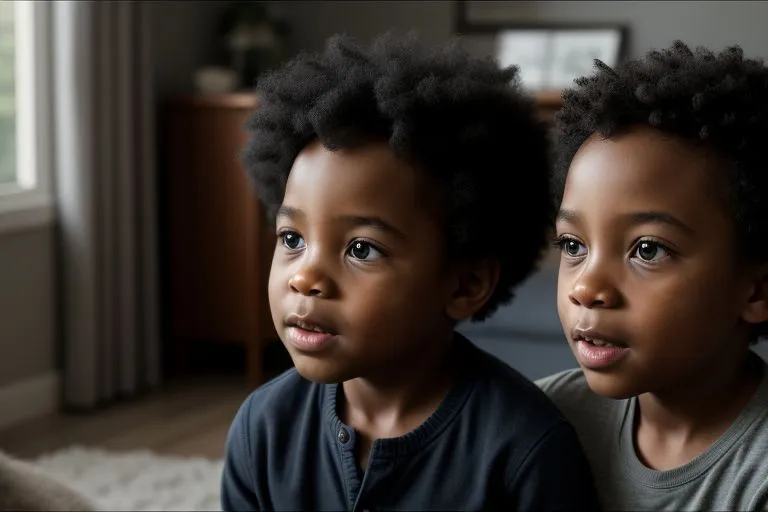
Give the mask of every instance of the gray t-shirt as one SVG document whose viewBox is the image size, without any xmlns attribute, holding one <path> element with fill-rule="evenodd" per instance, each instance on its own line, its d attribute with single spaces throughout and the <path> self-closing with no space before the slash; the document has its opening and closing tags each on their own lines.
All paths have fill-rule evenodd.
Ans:
<svg viewBox="0 0 768 512">
<path fill-rule="evenodd" d="M 575 428 L 591 465 L 602 506 L 608 510 L 768 510 L 768 372 L 764 363 L 763 378 L 755 394 L 731 426 L 713 445 L 689 463 L 668 471 L 651 470 L 639 460 L 635 452 L 633 429 L 637 398 L 617 400 L 601 397 L 590 390 L 581 370 L 569 370 L 540 380 L 536 382 L 556 404 Z"/>
</svg>

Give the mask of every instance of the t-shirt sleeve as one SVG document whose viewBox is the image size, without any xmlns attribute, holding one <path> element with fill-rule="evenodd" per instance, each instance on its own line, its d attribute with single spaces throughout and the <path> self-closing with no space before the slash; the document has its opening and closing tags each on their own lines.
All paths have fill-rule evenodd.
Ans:
<svg viewBox="0 0 768 512">
<path fill-rule="evenodd" d="M 221 507 L 224 512 L 235 511 L 257 511 L 261 509 L 254 491 L 255 483 L 252 462 L 254 458 L 251 448 L 249 412 L 252 396 L 240 408 L 230 428 L 226 442 L 224 464 L 221 482 Z"/>
<path fill-rule="evenodd" d="M 599 510 L 599 505 L 591 469 L 573 428 L 568 423 L 560 423 L 548 431 L 530 452 L 516 474 L 512 476 L 506 490 L 509 501 L 507 505 L 509 510 L 535 510 L 544 511 L 567 510 Z"/>
</svg>

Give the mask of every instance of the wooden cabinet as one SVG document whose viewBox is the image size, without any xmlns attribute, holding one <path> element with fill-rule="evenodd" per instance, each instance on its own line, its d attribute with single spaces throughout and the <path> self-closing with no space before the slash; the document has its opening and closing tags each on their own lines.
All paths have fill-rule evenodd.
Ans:
<svg viewBox="0 0 768 512">
<path fill-rule="evenodd" d="M 553 90 L 549 91 L 540 91 L 535 93 L 535 96 L 538 108 L 539 117 L 544 120 L 551 123 L 554 122 L 554 117 L 556 113 L 562 106 L 561 91 L 557 90 Z"/>
<path fill-rule="evenodd" d="M 252 94 L 217 96 L 186 96 L 173 98 L 163 106 L 161 129 L 164 160 L 160 204 L 165 220 L 164 231 L 167 335 L 172 346 L 171 354 L 177 367 L 183 367 L 189 345 L 200 341 L 239 344 L 245 347 L 249 380 L 254 387 L 263 383 L 262 354 L 268 339 L 276 337 L 268 308 L 267 287 L 268 274 L 275 241 L 273 230 L 267 224 L 251 184 L 238 162 L 238 155 L 246 141 L 245 124 L 257 104 Z"/>
</svg>

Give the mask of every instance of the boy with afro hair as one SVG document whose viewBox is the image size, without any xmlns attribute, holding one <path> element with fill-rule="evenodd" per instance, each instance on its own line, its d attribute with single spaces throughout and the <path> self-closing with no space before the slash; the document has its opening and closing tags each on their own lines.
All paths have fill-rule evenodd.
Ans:
<svg viewBox="0 0 768 512">
<path fill-rule="evenodd" d="M 554 375 L 538 382 L 576 428 L 592 465 L 602 507 L 612 510 L 765 510 L 768 505 L 768 376 L 765 363 L 750 347 L 765 331 L 768 318 L 768 69 L 761 61 L 748 59 L 736 45 L 716 54 L 704 48 L 691 49 L 679 40 L 667 49 L 650 51 L 644 59 L 629 61 L 612 69 L 598 61 L 595 74 L 577 80 L 575 87 L 563 93 L 564 105 L 556 120 L 558 194 L 557 243 L 561 248 L 557 307 L 566 336 L 581 368 Z"/>
<path fill-rule="evenodd" d="M 261 200 L 275 222 L 277 241 L 268 284 L 273 322 L 295 366 L 251 393 L 237 413 L 228 437 L 222 485 L 223 510 L 520 510 L 591 509 L 597 504 L 591 474 L 573 428 L 541 390 L 510 367 L 474 346 L 453 329 L 461 320 L 483 320 L 512 298 L 514 288 L 534 270 L 552 233 L 547 128 L 537 120 L 534 102 L 521 92 L 516 68 L 500 69 L 492 60 L 475 59 L 453 43 L 429 51 L 412 34 L 402 39 L 388 33 L 365 49 L 342 35 L 331 38 L 322 54 L 303 54 L 262 79 L 257 86 L 260 103 L 250 123 L 251 136 L 242 160 Z"/>
</svg>

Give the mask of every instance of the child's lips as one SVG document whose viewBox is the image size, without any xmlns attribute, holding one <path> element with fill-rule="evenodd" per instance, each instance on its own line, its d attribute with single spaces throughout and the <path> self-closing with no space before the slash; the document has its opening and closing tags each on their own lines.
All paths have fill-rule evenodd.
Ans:
<svg viewBox="0 0 768 512">
<path fill-rule="evenodd" d="M 300 351 L 305 352 L 315 352 L 320 351 L 327 347 L 337 336 L 331 333 L 323 332 L 309 331 L 297 326 L 289 326 L 286 331 L 286 341 Z"/>
<path fill-rule="evenodd" d="M 626 346 L 622 346 L 609 344 L 603 345 L 599 345 L 583 340 L 575 341 L 575 355 L 580 365 L 585 368 L 592 370 L 598 370 L 607 368 L 618 362 L 627 354 L 629 350 Z"/>
<path fill-rule="evenodd" d="M 629 349 L 626 343 L 618 339 L 618 337 L 607 334 L 591 327 L 589 328 L 574 328 L 571 332 L 571 342 L 574 344 L 576 357 L 581 366 L 593 370 L 597 370 L 609 367 L 620 360 L 627 354 Z"/>
<path fill-rule="evenodd" d="M 313 315 L 299 315 L 291 312 L 286 318 L 284 322 L 286 327 L 296 327 L 305 331 L 335 335 L 336 333 L 334 329 L 329 326 L 329 323 L 318 317 Z"/>
<path fill-rule="evenodd" d="M 326 334 L 332 334 L 329 329 L 324 328 L 312 323 L 301 320 L 297 320 L 294 326 L 306 331 L 319 333 Z"/>
<path fill-rule="evenodd" d="M 285 333 L 285 341 L 300 351 L 305 352 L 317 352 L 323 350 L 338 337 L 338 332 L 329 325 L 331 324 L 318 316 L 320 315 L 300 315 L 293 313 L 286 317 L 284 324 L 286 328 Z"/>
<path fill-rule="evenodd" d="M 617 336 L 597 330 L 596 328 L 590 327 L 577 327 L 571 330 L 570 339 L 574 342 L 582 341 L 599 346 L 612 346 L 624 348 L 629 346 Z"/>
</svg>

